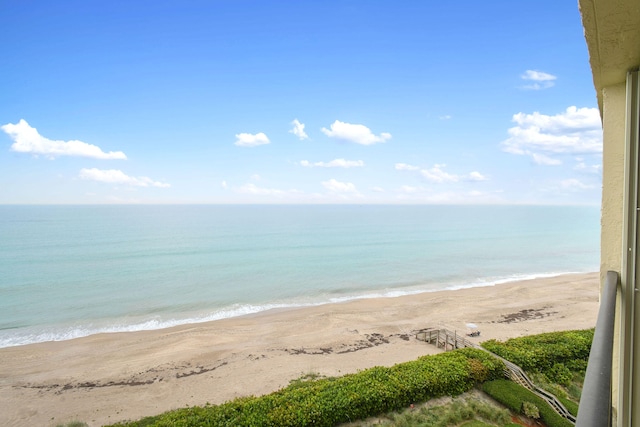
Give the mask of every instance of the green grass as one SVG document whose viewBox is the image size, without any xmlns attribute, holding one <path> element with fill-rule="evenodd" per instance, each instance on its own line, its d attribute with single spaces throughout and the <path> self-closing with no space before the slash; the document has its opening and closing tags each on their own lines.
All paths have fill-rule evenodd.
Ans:
<svg viewBox="0 0 640 427">
<path fill-rule="evenodd" d="M 461 425 L 461 427 L 490 427 L 494 425 L 490 424 L 487 424 L 481 421 L 474 420 L 472 421 L 466 422 Z"/>
<path fill-rule="evenodd" d="M 527 389 L 513 382 L 506 380 L 496 380 L 483 383 L 483 391 L 484 391 L 499 402 L 506 406 L 512 411 L 517 414 L 522 412 L 523 403 L 528 402 L 534 405 L 538 408 L 541 420 L 549 427 L 573 427 L 572 423 L 558 414 L 542 399 Z"/>
<path fill-rule="evenodd" d="M 576 398 L 569 394 L 568 388 L 574 383 L 574 389 L 580 390 L 582 386 L 582 382 L 577 382 L 585 378 L 579 373 L 573 373 L 573 377 L 577 381 L 568 385 L 567 387 L 555 383 L 549 380 L 545 374 L 538 372 L 529 373 L 530 379 L 539 387 L 555 395 L 558 399 L 572 415 L 577 416 L 579 396 Z"/>
<path fill-rule="evenodd" d="M 350 423 L 344 427 L 366 427 L 370 426 L 395 427 L 429 426 L 440 427 L 458 426 L 462 424 L 466 426 L 502 426 L 511 421 L 510 411 L 475 397 L 456 397 L 451 403 L 435 406 L 423 405 L 397 412 L 389 413 L 371 420 L 367 420 Z"/>
<path fill-rule="evenodd" d="M 574 375 L 572 381 L 566 389 L 569 398 L 578 403 L 580 400 L 582 389 L 584 382 L 585 374 L 584 370 L 579 372 L 574 372 Z"/>
</svg>

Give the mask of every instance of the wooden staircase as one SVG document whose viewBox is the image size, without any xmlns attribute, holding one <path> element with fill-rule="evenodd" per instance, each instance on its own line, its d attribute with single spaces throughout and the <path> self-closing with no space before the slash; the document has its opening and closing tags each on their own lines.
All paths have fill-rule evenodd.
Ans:
<svg viewBox="0 0 640 427">
<path fill-rule="evenodd" d="M 479 345 L 464 338 L 464 336 L 454 331 L 440 328 L 440 329 L 429 328 L 416 334 L 416 339 L 430 343 L 447 351 L 459 348 L 471 347 L 485 351 L 491 354 L 502 361 L 505 366 L 505 376 L 520 385 L 526 388 L 547 402 L 557 413 L 575 424 L 576 419 L 552 393 L 540 388 L 533 383 L 519 366 L 485 349 Z"/>
</svg>

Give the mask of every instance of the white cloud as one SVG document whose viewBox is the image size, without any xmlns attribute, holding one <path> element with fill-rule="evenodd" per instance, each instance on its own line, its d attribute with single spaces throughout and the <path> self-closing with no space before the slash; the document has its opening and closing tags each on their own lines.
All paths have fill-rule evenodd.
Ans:
<svg viewBox="0 0 640 427">
<path fill-rule="evenodd" d="M 513 116 L 513 120 L 519 127 L 528 128 L 533 127 L 551 135 L 563 135 L 567 133 L 590 131 L 597 131 L 599 134 L 601 130 L 601 122 L 598 108 L 578 108 L 574 106 L 570 106 L 565 111 L 554 116 L 545 115 L 538 112 L 530 114 L 519 113 Z M 586 151 L 590 152 L 594 151 L 601 152 L 601 145 L 595 144 Z"/>
<path fill-rule="evenodd" d="M 346 202 L 352 200 L 361 200 L 365 197 L 357 191 L 354 184 L 345 182 L 341 182 L 334 179 L 330 179 L 321 183 L 326 192 L 307 193 L 303 191 L 292 189 L 288 190 L 260 187 L 252 183 L 248 183 L 233 190 L 237 193 L 255 197 L 262 196 L 271 197 L 273 201 L 280 203 L 294 203 L 307 202 L 316 203 L 339 202 Z"/>
<path fill-rule="evenodd" d="M 334 168 L 338 167 L 342 168 L 363 167 L 365 163 L 361 160 L 347 160 L 340 158 L 339 159 L 335 159 L 328 162 L 318 162 L 312 163 L 306 160 L 300 161 L 300 165 L 306 167 L 315 167 Z"/>
<path fill-rule="evenodd" d="M 291 123 L 293 127 L 289 132 L 294 134 L 295 135 L 301 140 L 309 139 L 308 135 L 304 132 L 305 124 L 301 123 L 298 119 L 294 119 Z"/>
<path fill-rule="evenodd" d="M 450 115 L 443 115 L 438 117 L 440 118 L 438 119 L 443 120 L 449 120 L 453 117 Z"/>
<path fill-rule="evenodd" d="M 523 89 L 536 90 L 546 89 L 554 86 L 557 77 L 548 73 L 532 70 L 526 70 L 524 74 L 520 76 L 523 80 L 535 82 L 529 85 L 523 86 Z"/>
<path fill-rule="evenodd" d="M 469 203 L 468 197 L 462 195 L 454 192 L 438 192 L 434 193 L 418 188 L 414 192 L 408 191 L 400 192 L 397 196 L 399 200 L 409 202 L 420 203 L 439 204 L 462 203 Z"/>
<path fill-rule="evenodd" d="M 287 192 L 282 190 L 277 189 L 265 188 L 259 187 L 252 183 L 247 183 L 239 188 L 238 192 L 242 194 L 260 195 L 275 196 L 283 196 L 287 195 Z"/>
<path fill-rule="evenodd" d="M 402 185 L 398 190 L 398 192 L 405 194 L 413 194 L 422 192 L 425 190 L 421 187 L 418 187 L 406 185 Z"/>
<path fill-rule="evenodd" d="M 574 168 L 573 169 L 580 172 L 589 173 L 600 174 L 602 171 L 602 164 L 598 164 L 588 165 L 582 160 L 578 160 L 578 162 Z"/>
<path fill-rule="evenodd" d="M 235 135 L 236 139 L 234 145 L 244 147 L 253 147 L 261 145 L 269 144 L 270 142 L 269 138 L 263 133 L 261 132 L 256 134 L 242 133 Z"/>
<path fill-rule="evenodd" d="M 119 170 L 112 169 L 108 170 L 103 170 L 95 168 L 88 169 L 87 167 L 80 170 L 79 176 L 81 179 L 90 180 L 112 184 L 120 184 L 138 187 L 151 187 L 166 188 L 170 187 L 170 184 L 154 181 L 147 177 L 131 177 Z"/>
<path fill-rule="evenodd" d="M 526 70 L 524 74 L 520 77 L 525 80 L 542 81 L 553 81 L 557 79 L 557 77 L 548 73 L 532 70 Z"/>
<path fill-rule="evenodd" d="M 562 188 L 568 190 L 576 191 L 583 190 L 587 190 L 596 188 L 595 186 L 586 184 L 577 179 L 571 178 L 573 179 L 567 179 L 560 182 L 561 189 Z"/>
<path fill-rule="evenodd" d="M 421 169 L 417 166 L 415 166 L 403 163 L 397 163 L 395 164 L 395 168 L 396 170 L 411 171 L 415 171 Z"/>
<path fill-rule="evenodd" d="M 227 188 L 228 190 L 228 185 L 226 181 L 227 180 L 223 180 L 221 183 L 221 187 L 226 190 Z"/>
<path fill-rule="evenodd" d="M 294 189 L 284 190 L 273 188 L 262 187 L 252 183 L 247 183 L 239 187 L 235 187 L 233 191 L 239 194 L 254 196 L 265 196 L 274 197 L 280 200 L 281 202 L 286 201 L 302 201 L 309 197 L 302 191 Z"/>
<path fill-rule="evenodd" d="M 396 163 L 394 169 L 404 171 L 415 171 L 419 170 L 420 175 L 428 181 L 434 183 L 455 183 L 461 181 L 466 181 L 479 182 L 489 180 L 486 176 L 477 171 L 473 171 L 466 175 L 452 174 L 444 171 L 446 164 L 436 164 L 430 169 L 420 169 L 419 167 L 402 163 Z"/>
<path fill-rule="evenodd" d="M 424 169 L 420 171 L 421 175 L 426 179 L 431 182 L 437 183 L 456 182 L 460 180 L 459 176 L 454 174 L 450 174 L 442 170 L 447 165 L 441 164 L 435 164 L 433 168 L 429 169 Z"/>
<path fill-rule="evenodd" d="M 535 112 L 531 114 L 519 113 L 514 115 L 512 121 L 517 124 L 508 130 L 509 138 L 501 143 L 503 151 L 513 154 L 531 156 L 536 163 L 550 165 L 559 164 L 559 160 L 549 157 L 554 155 L 573 154 L 596 154 L 602 152 L 602 134 L 600 117 L 598 108 L 579 108 L 572 106 L 561 113 L 551 116 Z"/>
<path fill-rule="evenodd" d="M 30 153 L 36 155 L 44 155 L 50 158 L 54 158 L 60 156 L 70 156 L 85 157 L 99 159 L 127 159 L 126 155 L 121 151 L 105 153 L 97 146 L 76 140 L 65 141 L 59 140 L 51 140 L 40 135 L 36 128 L 31 127 L 23 118 L 16 124 L 7 124 L 0 127 L 3 131 L 9 135 L 14 142 L 11 146 L 11 150 L 23 153 Z"/>
<path fill-rule="evenodd" d="M 357 193 L 355 185 L 351 183 L 346 183 L 338 181 L 334 179 L 330 179 L 330 180 L 322 182 L 323 187 L 328 190 L 332 192 L 341 193 Z"/>
<path fill-rule="evenodd" d="M 390 133 L 383 132 L 378 136 L 374 135 L 369 128 L 360 124 L 352 124 L 343 122 L 336 120 L 330 127 L 330 129 L 323 128 L 321 129 L 324 134 L 330 137 L 344 140 L 363 145 L 371 145 L 377 143 L 381 143 L 386 141 L 392 137 Z"/>
<path fill-rule="evenodd" d="M 539 165 L 545 165 L 552 166 L 561 165 L 562 161 L 561 160 L 552 158 L 547 156 L 543 154 L 535 153 L 531 153 L 532 158 L 534 162 L 535 163 Z"/>
<path fill-rule="evenodd" d="M 373 187 L 371 187 L 371 191 L 378 193 L 384 193 L 385 191 L 385 189 L 381 187 L 375 186 Z"/>
<path fill-rule="evenodd" d="M 443 192 L 433 191 L 429 188 L 419 187 L 403 186 L 396 190 L 396 198 L 405 203 L 452 204 L 488 204 L 503 203 L 504 201 L 500 194 L 501 190 L 489 192 L 484 192 L 475 190 L 469 191 L 445 191 Z"/>
<path fill-rule="evenodd" d="M 487 181 L 488 179 L 487 177 L 476 171 L 474 171 L 470 173 L 469 174 L 466 178 L 466 180 L 479 182 L 483 181 Z"/>
</svg>

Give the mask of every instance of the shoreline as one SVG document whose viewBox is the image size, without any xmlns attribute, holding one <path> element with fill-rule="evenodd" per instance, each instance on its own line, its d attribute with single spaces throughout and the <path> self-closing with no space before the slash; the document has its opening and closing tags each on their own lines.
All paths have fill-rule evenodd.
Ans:
<svg viewBox="0 0 640 427">
<path fill-rule="evenodd" d="M 30 339 L 23 335 L 10 338 L 0 338 L 0 349 L 43 343 L 69 341 L 104 334 L 139 332 L 165 330 L 182 326 L 203 324 L 248 316 L 257 316 L 274 311 L 284 311 L 346 303 L 362 300 L 397 298 L 437 292 L 450 291 L 497 286 L 515 282 L 552 278 L 561 276 L 579 274 L 589 274 L 581 272 L 563 272 L 559 273 L 545 273 L 516 275 L 478 280 L 474 282 L 458 284 L 450 284 L 444 288 L 434 289 L 425 289 L 426 284 L 392 289 L 374 290 L 343 297 L 334 297 L 315 302 L 293 302 L 254 304 L 249 303 L 237 306 L 224 307 L 207 315 L 191 317 L 159 319 L 145 319 L 127 324 L 120 324 L 112 322 L 106 325 L 92 328 L 86 325 L 79 325 L 73 328 L 63 327 L 54 328 L 47 332 L 43 331 L 35 334 L 39 337 Z"/>
<path fill-rule="evenodd" d="M 465 333 L 467 323 L 477 324 L 482 336 L 471 339 L 480 342 L 493 338 L 503 340 L 513 337 L 560 330 L 591 328 L 595 326 L 599 293 L 599 273 L 578 273 L 454 290 L 445 290 L 394 297 L 362 299 L 304 307 L 278 308 L 242 316 L 153 330 L 97 334 L 65 341 L 43 342 L 0 349 L 0 424 L 10 426 L 33 425 L 54 425 L 78 419 L 94 426 L 147 416 L 190 405 L 218 404 L 241 396 L 265 394 L 286 386 L 291 380 L 310 373 L 328 376 L 342 375 L 378 365 L 389 366 L 441 351 L 414 338 L 416 332 L 427 327 L 445 327 Z"/>
</svg>

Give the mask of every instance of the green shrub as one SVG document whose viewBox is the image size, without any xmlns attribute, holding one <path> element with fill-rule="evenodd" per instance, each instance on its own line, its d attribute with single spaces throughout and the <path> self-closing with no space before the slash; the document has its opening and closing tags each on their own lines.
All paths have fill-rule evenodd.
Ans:
<svg viewBox="0 0 640 427">
<path fill-rule="evenodd" d="M 493 340 L 483 342 L 482 346 L 488 350 L 518 365 L 526 371 L 546 371 L 550 369 L 557 363 L 572 363 L 577 366 L 582 364 L 576 360 L 582 360 L 586 366 L 593 337 L 594 329 L 547 333 L 510 339 L 504 342 Z"/>
<path fill-rule="evenodd" d="M 521 411 L 522 406 L 524 402 L 530 402 L 536 406 L 539 410 L 540 419 L 549 427 L 572 427 L 573 425 L 570 421 L 561 416 L 550 407 L 544 400 L 525 388 L 513 382 L 506 380 L 495 380 L 484 383 L 482 388 L 488 394 L 498 401 L 517 413 Z"/>
<path fill-rule="evenodd" d="M 550 369 L 545 372 L 546 376 L 553 382 L 564 386 L 568 386 L 571 382 L 573 375 L 571 371 L 562 363 L 555 363 Z"/>
<path fill-rule="evenodd" d="M 588 362 L 588 358 L 586 359 L 575 359 L 569 360 L 564 362 L 565 366 L 571 371 L 574 372 L 579 373 L 583 376 L 585 374 Z"/>
<path fill-rule="evenodd" d="M 522 403 L 521 413 L 528 417 L 529 418 L 536 420 L 540 418 L 540 414 L 539 409 L 535 404 L 527 401 L 526 401 Z"/>
</svg>

